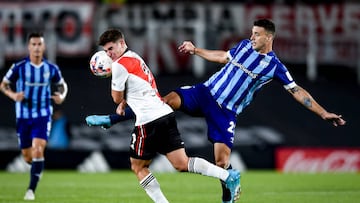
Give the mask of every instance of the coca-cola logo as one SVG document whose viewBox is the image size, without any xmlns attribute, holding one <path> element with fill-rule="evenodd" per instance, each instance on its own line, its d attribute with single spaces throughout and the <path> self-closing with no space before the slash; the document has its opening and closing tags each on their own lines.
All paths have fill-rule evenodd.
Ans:
<svg viewBox="0 0 360 203">
<path fill-rule="evenodd" d="M 280 165 L 284 166 L 280 168 L 285 172 L 355 172 L 360 171 L 360 151 L 335 150 L 330 151 L 325 153 L 317 153 L 314 151 L 295 150 L 289 154 L 287 159 L 283 160 L 286 161 Z"/>
</svg>

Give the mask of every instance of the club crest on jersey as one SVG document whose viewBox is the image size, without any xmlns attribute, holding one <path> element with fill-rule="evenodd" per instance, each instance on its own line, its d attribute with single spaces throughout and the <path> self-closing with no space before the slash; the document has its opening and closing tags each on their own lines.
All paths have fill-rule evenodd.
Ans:
<svg viewBox="0 0 360 203">
<path fill-rule="evenodd" d="M 43 75 L 44 78 L 47 79 L 50 77 L 50 72 L 45 72 Z"/>
<path fill-rule="evenodd" d="M 260 67 L 264 68 L 268 66 L 269 64 L 269 62 L 264 60 L 261 60 L 260 63 Z"/>
</svg>

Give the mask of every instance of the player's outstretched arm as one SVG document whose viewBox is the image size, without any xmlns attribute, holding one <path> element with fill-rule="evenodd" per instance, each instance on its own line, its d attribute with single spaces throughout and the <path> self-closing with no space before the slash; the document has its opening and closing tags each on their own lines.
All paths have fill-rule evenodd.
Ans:
<svg viewBox="0 0 360 203">
<path fill-rule="evenodd" d="M 294 87 L 288 90 L 293 96 L 296 100 L 307 108 L 312 111 L 318 115 L 324 120 L 330 121 L 335 126 L 345 125 L 346 121 L 344 119 L 343 120 L 341 115 L 339 115 L 326 111 L 321 105 L 316 102 L 313 98 L 306 90 L 299 86 Z"/>
<path fill-rule="evenodd" d="M 196 47 L 192 42 L 188 41 L 184 41 L 178 48 L 178 50 L 182 53 L 188 53 L 193 55 L 197 55 L 209 61 L 214 62 L 220 63 L 224 64 L 228 62 L 228 59 L 226 51 L 220 50 L 210 50 Z"/>
<path fill-rule="evenodd" d="M 105 129 L 107 129 L 111 127 L 113 125 L 117 123 L 135 118 L 135 114 L 133 112 L 130 107 L 126 107 L 125 110 L 125 114 L 123 115 L 114 114 L 106 115 L 91 115 L 86 117 L 85 119 L 88 126 L 99 126 Z"/>
</svg>

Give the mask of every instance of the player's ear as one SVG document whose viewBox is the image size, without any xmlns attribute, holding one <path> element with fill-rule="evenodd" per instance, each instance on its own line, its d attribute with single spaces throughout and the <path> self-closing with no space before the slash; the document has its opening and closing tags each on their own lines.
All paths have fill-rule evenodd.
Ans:
<svg viewBox="0 0 360 203">
<path fill-rule="evenodd" d="M 120 39 L 119 42 L 122 46 L 123 45 L 125 44 L 125 40 L 124 39 Z"/>
<path fill-rule="evenodd" d="M 269 41 L 271 40 L 271 34 L 268 32 L 266 32 L 266 40 Z"/>
<path fill-rule="evenodd" d="M 268 37 L 268 41 L 272 41 L 274 39 L 274 35 L 273 34 L 269 34 Z"/>
</svg>

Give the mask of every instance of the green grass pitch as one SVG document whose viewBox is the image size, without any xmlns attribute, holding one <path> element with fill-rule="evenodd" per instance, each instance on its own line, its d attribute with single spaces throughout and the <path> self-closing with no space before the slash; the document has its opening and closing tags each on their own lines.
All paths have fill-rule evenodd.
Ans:
<svg viewBox="0 0 360 203">
<path fill-rule="evenodd" d="M 272 171 L 250 171 L 242 173 L 241 185 L 243 193 L 238 203 L 355 203 L 360 202 L 360 177 L 358 173 L 336 173 L 314 174 L 283 174 Z M 35 202 L 40 203 L 151 203 L 151 200 L 140 186 L 134 174 L 130 171 L 113 171 L 109 173 L 101 173 L 89 174 L 79 173 L 75 171 L 62 171 L 46 170 L 37 189 Z M 220 203 L 220 187 L 219 180 L 194 174 L 184 173 L 155 173 L 164 193 L 171 203 Z M 28 181 L 29 177 L 27 173 L 11 173 L 0 171 L 0 203 L 11 203 L 26 202 L 22 200 Z"/>
</svg>

